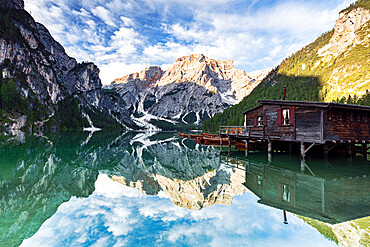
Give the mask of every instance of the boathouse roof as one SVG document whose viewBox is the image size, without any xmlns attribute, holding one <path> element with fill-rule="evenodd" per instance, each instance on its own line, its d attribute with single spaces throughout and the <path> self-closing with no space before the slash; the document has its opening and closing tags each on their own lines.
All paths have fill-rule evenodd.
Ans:
<svg viewBox="0 0 370 247">
<path fill-rule="evenodd" d="M 305 107 L 322 108 L 332 108 L 341 109 L 352 110 L 369 111 L 370 113 L 370 107 L 368 106 L 356 105 L 337 103 L 327 102 L 319 102 L 299 101 L 298 101 L 276 100 L 258 100 L 257 102 L 261 104 L 261 105 L 251 108 L 244 112 L 244 114 L 260 107 L 263 105 L 271 105 L 292 106 L 301 106 Z"/>
</svg>

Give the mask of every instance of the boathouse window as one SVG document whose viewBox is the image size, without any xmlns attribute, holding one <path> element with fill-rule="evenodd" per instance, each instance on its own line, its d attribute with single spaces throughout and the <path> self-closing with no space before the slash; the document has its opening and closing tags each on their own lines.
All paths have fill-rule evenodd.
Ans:
<svg viewBox="0 0 370 247">
<path fill-rule="evenodd" d="M 353 113 L 350 113 L 350 121 L 353 121 L 354 120 L 354 116 Z"/>
<path fill-rule="evenodd" d="M 278 109 L 277 118 L 277 123 L 279 126 L 281 125 L 285 126 L 294 125 L 294 107 L 288 107 L 290 108 L 286 108 Z"/>
<path fill-rule="evenodd" d="M 282 124 L 285 125 L 289 125 L 290 122 L 289 109 L 282 109 Z"/>
<path fill-rule="evenodd" d="M 327 120 L 330 120 L 328 121 L 332 120 L 332 117 L 330 112 L 325 113 L 327 114 Z"/>
<path fill-rule="evenodd" d="M 364 116 L 364 121 L 367 122 L 368 122 L 368 116 L 367 112 Z"/>
<path fill-rule="evenodd" d="M 264 124 L 263 116 L 258 116 L 257 121 L 257 126 L 263 126 Z"/>
<path fill-rule="evenodd" d="M 342 120 L 342 117 L 341 112 L 338 112 L 337 120 L 340 121 Z M 351 115 L 352 117 L 353 119 L 353 115 Z"/>
<path fill-rule="evenodd" d="M 361 114 L 359 112 L 357 115 L 357 121 L 360 122 L 361 120 Z"/>
</svg>

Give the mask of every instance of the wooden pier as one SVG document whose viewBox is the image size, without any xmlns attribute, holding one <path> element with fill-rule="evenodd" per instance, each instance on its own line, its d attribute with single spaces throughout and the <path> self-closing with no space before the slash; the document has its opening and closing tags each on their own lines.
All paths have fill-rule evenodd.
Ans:
<svg viewBox="0 0 370 247">
<path fill-rule="evenodd" d="M 244 112 L 245 119 L 244 126 L 221 126 L 219 130 L 219 137 L 229 139 L 229 147 L 232 141 L 239 143 L 245 143 L 246 154 L 248 154 L 250 144 L 258 142 L 264 143 L 270 156 L 274 150 L 283 150 L 289 152 L 299 150 L 301 156 L 304 161 L 308 152 L 321 152 L 326 160 L 334 150 L 340 153 L 344 153 L 349 157 L 353 157 L 356 153 L 360 153 L 366 159 L 369 152 L 370 136 L 370 107 L 335 103 L 293 101 L 275 100 L 259 100 L 260 105 Z"/>
</svg>

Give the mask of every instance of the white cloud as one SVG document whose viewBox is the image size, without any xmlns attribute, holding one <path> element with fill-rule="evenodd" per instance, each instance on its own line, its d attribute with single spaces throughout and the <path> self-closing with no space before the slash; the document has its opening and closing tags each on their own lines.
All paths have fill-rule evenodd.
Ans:
<svg viewBox="0 0 370 247">
<path fill-rule="evenodd" d="M 149 66 L 151 65 L 149 64 L 139 64 L 141 63 L 135 64 L 131 63 L 119 62 L 113 62 L 105 64 L 104 64 L 100 66 L 100 77 L 102 81 L 102 83 L 107 84 L 109 84 L 115 79 L 123 77 L 125 75 L 127 75 L 136 71 L 140 71 Z"/>
<path fill-rule="evenodd" d="M 109 11 L 105 8 L 101 6 L 97 6 L 97 7 L 91 10 L 92 13 L 101 19 L 108 25 L 116 27 L 115 21 L 112 16 L 110 11 Z"/>
<path fill-rule="evenodd" d="M 129 27 L 134 25 L 134 22 L 129 18 L 122 16 L 120 18 L 122 21 L 124 26 Z"/>
</svg>

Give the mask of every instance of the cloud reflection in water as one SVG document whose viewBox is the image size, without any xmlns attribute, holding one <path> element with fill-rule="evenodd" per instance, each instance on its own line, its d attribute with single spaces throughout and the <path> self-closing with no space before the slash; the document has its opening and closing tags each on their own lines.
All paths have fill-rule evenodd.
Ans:
<svg viewBox="0 0 370 247">
<path fill-rule="evenodd" d="M 167 196 L 162 192 L 155 196 L 143 195 L 137 190 L 113 181 L 104 174 L 100 174 L 95 184 L 96 190 L 87 198 L 73 198 L 59 207 L 57 212 L 43 224 L 37 233 L 30 238 L 23 241 L 22 246 L 154 246 L 167 246 L 172 245 L 191 246 L 195 245 L 208 246 L 326 246 L 336 246 L 334 242 L 327 241 L 318 231 L 288 212 L 289 225 L 284 225 L 282 211 L 256 203 L 259 198 L 250 193 L 234 197 L 232 206 L 214 205 L 204 208 L 199 211 L 191 210 L 175 206 Z"/>
</svg>

